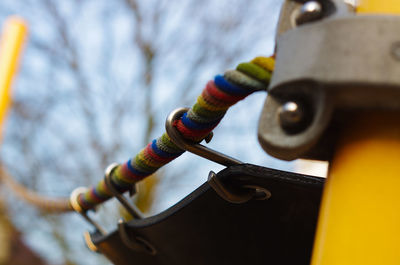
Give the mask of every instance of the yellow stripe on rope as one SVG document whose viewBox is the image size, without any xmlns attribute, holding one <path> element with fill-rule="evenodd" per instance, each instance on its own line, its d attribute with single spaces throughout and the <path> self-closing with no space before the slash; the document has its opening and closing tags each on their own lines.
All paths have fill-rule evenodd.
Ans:
<svg viewBox="0 0 400 265">
<path fill-rule="evenodd" d="M 270 57 L 255 57 L 251 62 L 267 70 L 272 72 L 273 71 L 275 66 L 275 62 L 274 58 Z"/>
<path fill-rule="evenodd" d="M 153 159 L 151 159 L 151 157 L 145 155 L 144 151 L 140 151 L 138 155 L 138 158 L 140 162 L 146 165 L 154 168 L 158 168 L 164 165 L 166 163 L 160 162 L 158 162 Z"/>
<path fill-rule="evenodd" d="M 208 103 L 205 100 L 202 96 L 199 96 L 197 100 L 197 102 L 201 107 L 210 111 L 224 111 L 228 109 L 230 107 L 228 106 L 215 106 Z"/>
<path fill-rule="evenodd" d="M 9 108 L 11 104 L 11 88 L 14 75 L 17 71 L 19 58 L 26 38 L 27 32 L 27 28 L 25 23 L 22 19 L 15 17 L 11 17 L 6 21 L 0 43 L 0 128 L 2 128 L 5 119 Z"/>
</svg>

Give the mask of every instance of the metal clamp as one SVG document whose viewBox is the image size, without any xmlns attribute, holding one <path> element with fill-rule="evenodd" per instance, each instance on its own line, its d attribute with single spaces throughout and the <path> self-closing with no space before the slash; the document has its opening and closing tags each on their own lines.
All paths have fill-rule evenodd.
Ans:
<svg viewBox="0 0 400 265">
<path fill-rule="evenodd" d="M 106 168 L 105 173 L 105 183 L 110 192 L 113 194 L 122 205 L 125 209 L 133 218 L 138 219 L 142 219 L 143 217 L 142 213 L 141 212 L 136 206 L 136 205 L 130 203 L 116 188 L 113 182 L 112 177 L 112 173 L 119 164 L 115 163 L 112 163 Z M 133 187 L 130 191 L 130 195 L 132 196 L 136 193 L 136 189 L 134 185 Z"/>
<path fill-rule="evenodd" d="M 166 131 L 171 140 L 180 148 L 202 157 L 204 158 L 225 166 L 229 166 L 242 164 L 242 162 L 238 160 L 226 155 L 197 143 L 190 142 L 182 138 L 182 136 L 173 125 L 174 121 L 175 121 L 181 118 L 183 114 L 189 110 L 189 108 L 178 108 L 170 113 L 167 118 L 165 126 L 166 126 Z M 210 140 L 210 137 L 207 139 Z"/>
<path fill-rule="evenodd" d="M 324 160 L 330 160 L 334 150 L 334 144 L 337 139 L 337 127 L 343 127 L 352 115 L 369 110 L 400 111 L 400 41 L 399 37 L 400 21 L 399 16 L 379 15 L 358 15 L 342 0 L 307 1 L 286 0 L 279 22 L 275 67 L 267 98 L 259 121 L 258 136 L 261 145 L 267 153 L 279 159 L 290 160 L 301 158 Z M 292 23 L 294 17 L 299 18 L 300 14 L 300 24 Z"/>
<path fill-rule="evenodd" d="M 124 244 L 130 249 L 136 251 L 145 252 L 151 255 L 156 255 L 157 251 L 154 246 L 153 246 L 146 240 L 141 237 L 137 236 L 134 236 L 134 240 L 131 239 L 126 230 L 125 223 L 121 218 L 118 222 L 118 231 L 121 239 Z"/>
<path fill-rule="evenodd" d="M 238 189 L 233 189 L 223 184 L 218 178 L 214 171 L 210 171 L 208 178 L 208 183 L 220 197 L 227 201 L 231 203 L 239 204 L 247 202 L 252 199 L 261 200 L 268 200 L 271 196 L 271 192 L 265 188 L 253 185 L 244 185 Z"/>
</svg>

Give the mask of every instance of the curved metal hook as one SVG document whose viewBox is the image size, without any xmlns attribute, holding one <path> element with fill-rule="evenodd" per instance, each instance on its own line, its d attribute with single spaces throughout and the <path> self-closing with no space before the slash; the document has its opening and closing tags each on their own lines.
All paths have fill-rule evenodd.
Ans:
<svg viewBox="0 0 400 265">
<path fill-rule="evenodd" d="M 222 165 L 227 166 L 238 165 L 243 163 L 236 159 L 204 146 L 203 145 L 187 141 L 181 137 L 182 136 L 173 125 L 174 121 L 178 120 L 183 114 L 189 110 L 188 108 L 178 108 L 170 113 L 166 121 L 165 128 L 166 126 L 166 131 L 171 140 L 180 148 L 207 159 Z"/>
<path fill-rule="evenodd" d="M 229 189 L 223 184 L 221 182 L 213 171 L 210 171 L 209 174 L 207 182 L 221 198 L 231 203 L 239 204 L 247 202 L 253 198 L 255 193 L 255 189 L 247 189 L 238 191 L 234 191 L 230 189 Z"/>
<path fill-rule="evenodd" d="M 90 234 L 87 230 L 85 233 L 84 231 L 84 238 L 86 245 L 89 249 L 90 250 L 93 252 L 99 252 L 98 248 L 97 247 L 93 242 Z"/>
<path fill-rule="evenodd" d="M 259 200 L 265 200 L 269 199 L 272 195 L 270 191 L 266 188 L 255 185 L 244 185 L 239 189 L 233 189 L 228 187 L 221 182 L 213 171 L 209 171 L 208 183 L 220 197 L 227 201 L 231 203 L 239 204 L 248 202 L 252 199 Z"/>
<path fill-rule="evenodd" d="M 114 163 L 112 163 L 106 168 L 105 173 L 105 183 L 110 192 L 112 193 L 123 206 L 126 210 L 133 218 L 137 219 L 141 219 L 144 217 L 143 216 L 140 210 L 135 205 L 131 203 L 116 189 L 111 177 L 113 170 L 120 164 Z M 131 190 L 132 195 L 136 192 L 134 187 L 132 192 Z"/>
<path fill-rule="evenodd" d="M 123 243 L 130 249 L 137 251 L 146 252 L 151 255 L 156 255 L 157 251 L 149 242 L 141 237 L 137 236 L 134 237 L 134 241 L 130 239 L 129 235 L 127 233 L 124 221 L 121 218 L 118 222 L 118 229 L 120 237 Z"/>
<path fill-rule="evenodd" d="M 99 225 L 99 224 L 89 217 L 86 210 L 82 208 L 78 201 L 79 196 L 87 191 L 87 188 L 83 187 L 78 187 L 71 193 L 69 201 L 70 201 L 70 204 L 74 211 L 78 213 L 89 223 L 102 235 L 106 235 L 106 232 L 104 228 Z"/>
</svg>

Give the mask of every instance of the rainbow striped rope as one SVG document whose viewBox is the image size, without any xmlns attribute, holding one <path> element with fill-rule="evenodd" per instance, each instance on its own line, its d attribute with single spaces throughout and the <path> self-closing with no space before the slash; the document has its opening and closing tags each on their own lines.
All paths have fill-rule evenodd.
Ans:
<svg viewBox="0 0 400 265">
<path fill-rule="evenodd" d="M 248 63 L 242 63 L 237 66 L 236 70 L 229 70 L 223 75 L 217 75 L 213 80 L 209 81 L 194 105 L 178 120 L 173 124 L 181 134 L 184 139 L 196 142 L 202 141 L 219 123 L 224 116 L 226 112 L 230 107 L 250 94 L 257 91 L 267 90 L 274 66 L 274 59 L 271 57 L 258 57 Z M 130 189 L 132 185 L 157 171 L 158 169 L 181 155 L 184 151 L 175 145 L 165 132 L 162 136 L 154 140 L 138 153 L 135 157 L 120 165 L 113 172 L 112 179 L 116 187 L 120 192 L 124 192 Z M 111 198 L 112 194 L 108 189 L 104 179 L 96 185 L 92 187 L 85 193 L 78 195 L 78 202 L 84 210 L 88 210 L 105 201 Z"/>
</svg>

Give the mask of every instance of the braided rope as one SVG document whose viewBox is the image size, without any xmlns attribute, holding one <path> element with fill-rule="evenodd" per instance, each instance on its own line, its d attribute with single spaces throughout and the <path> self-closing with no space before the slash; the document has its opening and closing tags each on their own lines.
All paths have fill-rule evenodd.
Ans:
<svg viewBox="0 0 400 265">
<path fill-rule="evenodd" d="M 173 124 L 185 140 L 196 142 L 202 141 L 219 123 L 229 108 L 236 103 L 256 91 L 267 90 L 274 66 L 274 58 L 258 57 L 248 63 L 240 63 L 235 70 L 226 71 L 224 75 L 217 75 L 213 80 L 209 81 L 194 105 L 178 120 Z M 175 145 L 165 132 L 162 136 L 152 141 L 134 157 L 116 168 L 113 172 L 112 179 L 120 193 L 130 189 L 132 185 L 152 174 L 161 167 L 183 154 L 184 150 Z M 78 202 L 83 209 L 88 210 L 105 201 L 111 198 L 112 194 L 108 189 L 103 178 L 97 185 L 92 187 L 85 193 L 78 195 Z"/>
<path fill-rule="evenodd" d="M 209 81 L 194 105 L 178 120 L 173 124 L 180 133 L 184 139 L 196 142 L 202 141 L 219 123 L 229 108 L 252 93 L 258 91 L 267 90 L 274 66 L 274 58 L 258 57 L 247 63 L 240 63 L 235 70 L 227 70 L 224 75 L 217 75 L 213 80 Z M 113 171 L 112 180 L 119 192 L 124 192 L 130 189 L 132 185 L 152 174 L 163 166 L 181 155 L 185 152 L 174 144 L 165 132 L 162 136 L 152 141 L 134 157 L 118 167 Z M 50 212 L 64 212 L 73 211 L 69 198 L 48 198 L 37 193 L 16 182 L 4 169 L 0 167 L 0 178 L 17 196 L 29 203 L 43 210 Z M 77 201 L 83 210 L 88 210 L 111 198 L 112 194 L 108 189 L 104 179 L 97 184 L 78 196 Z"/>
</svg>

